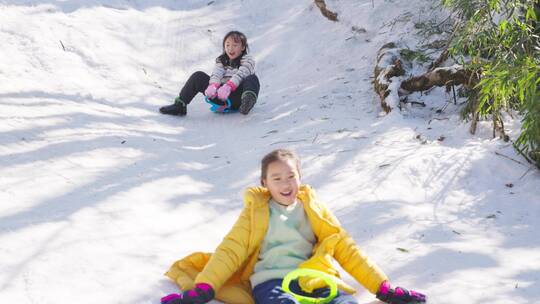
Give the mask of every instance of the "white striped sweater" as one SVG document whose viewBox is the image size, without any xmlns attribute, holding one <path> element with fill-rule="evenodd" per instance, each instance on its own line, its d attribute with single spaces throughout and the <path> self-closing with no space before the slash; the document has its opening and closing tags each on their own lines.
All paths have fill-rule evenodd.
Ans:
<svg viewBox="0 0 540 304">
<path fill-rule="evenodd" d="M 216 61 L 209 83 L 217 83 L 221 84 L 225 83 L 230 80 L 238 87 L 244 78 L 255 73 L 255 62 L 253 58 L 249 55 L 244 55 L 240 61 L 240 65 L 238 68 L 234 68 L 228 65 L 224 66 L 218 58 Z"/>
</svg>

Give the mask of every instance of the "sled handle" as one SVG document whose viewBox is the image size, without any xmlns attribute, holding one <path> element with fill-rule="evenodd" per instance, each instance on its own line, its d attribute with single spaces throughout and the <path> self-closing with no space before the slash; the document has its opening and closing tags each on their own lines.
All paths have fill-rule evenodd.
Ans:
<svg viewBox="0 0 540 304">
<path fill-rule="evenodd" d="M 319 271 L 311 269 L 299 268 L 288 273 L 285 277 L 282 284 L 282 288 L 288 293 L 292 295 L 302 304 L 322 304 L 330 302 L 337 294 L 337 285 L 334 279 L 334 277 L 324 272 Z M 305 276 L 316 277 L 320 278 L 329 286 L 330 290 L 330 294 L 325 298 L 317 298 L 299 295 L 291 291 L 289 286 L 291 281 L 300 277 Z"/>
<path fill-rule="evenodd" d="M 210 110 L 213 112 L 220 113 L 227 113 L 234 112 L 236 111 L 232 109 L 232 103 L 230 99 L 231 98 L 227 98 L 224 105 L 219 105 L 215 103 L 209 98 L 206 95 L 204 98 L 206 102 L 210 104 L 211 106 Z"/>
</svg>

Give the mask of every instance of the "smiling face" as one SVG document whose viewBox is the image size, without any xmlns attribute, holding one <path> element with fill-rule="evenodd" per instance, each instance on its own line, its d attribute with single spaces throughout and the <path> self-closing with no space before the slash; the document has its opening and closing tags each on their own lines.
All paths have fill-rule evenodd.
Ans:
<svg viewBox="0 0 540 304">
<path fill-rule="evenodd" d="M 231 61 L 232 60 L 233 60 L 240 56 L 245 49 L 245 47 L 242 43 L 242 41 L 238 38 L 233 36 L 229 36 L 229 37 L 225 39 L 223 47 L 225 52 Z"/>
<path fill-rule="evenodd" d="M 263 185 L 269 190 L 273 199 L 283 205 L 290 205 L 294 203 L 300 186 L 300 177 L 297 166 L 294 160 L 290 159 L 284 160 L 277 160 L 270 163 L 267 169 L 266 175 L 262 180 Z"/>
</svg>

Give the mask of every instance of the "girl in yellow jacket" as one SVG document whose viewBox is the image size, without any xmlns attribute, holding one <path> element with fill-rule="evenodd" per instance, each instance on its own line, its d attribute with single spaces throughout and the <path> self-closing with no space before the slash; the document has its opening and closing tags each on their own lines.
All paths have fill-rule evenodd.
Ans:
<svg viewBox="0 0 540 304">
<path fill-rule="evenodd" d="M 314 191 L 307 185 L 300 185 L 300 161 L 294 153 L 288 150 L 275 150 L 264 157 L 261 162 L 261 187 L 248 188 L 244 195 L 245 206 L 237 221 L 213 254 L 205 253 L 194 253 L 174 263 L 166 274 L 185 292 L 162 297 L 161 304 L 204 304 L 215 298 L 225 303 L 238 304 L 285 304 L 303 303 L 282 288 L 282 282 L 286 274 L 298 268 L 305 268 L 321 271 L 331 275 L 339 288 L 339 293 L 328 303 L 335 304 L 352 304 L 357 302 L 352 295 L 356 291 L 340 279 L 339 274 L 332 264 L 334 259 L 364 287 L 384 302 L 401 304 L 426 302 L 423 294 L 398 287 L 392 288 L 386 275 L 362 252 L 325 205 L 318 200 Z M 318 298 L 326 297 L 330 291 L 326 284 L 318 278 L 301 277 L 289 286 L 293 292 Z"/>
</svg>

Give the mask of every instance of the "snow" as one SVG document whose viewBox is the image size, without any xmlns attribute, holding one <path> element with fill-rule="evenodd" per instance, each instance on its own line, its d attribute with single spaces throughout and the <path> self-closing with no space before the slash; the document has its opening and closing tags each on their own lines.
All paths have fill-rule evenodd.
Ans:
<svg viewBox="0 0 540 304">
<path fill-rule="evenodd" d="M 157 303 L 162 295 L 177 290 L 163 275 L 171 263 L 192 251 L 212 251 L 234 222 L 242 206 L 241 195 L 246 187 L 258 184 L 260 158 L 270 150 L 280 147 L 295 149 L 302 157 L 304 183 L 312 184 L 361 247 L 390 277 L 393 284 L 425 292 L 433 303 L 539 303 L 540 291 L 540 186 L 540 173 L 514 151 L 511 144 L 492 138 L 489 122 L 481 122 L 475 136 L 468 133 L 469 124 L 459 119 L 460 97 L 454 106 L 452 94 L 440 89 L 413 95 L 408 99 L 427 103 L 425 109 L 412 106 L 383 115 L 371 82 L 378 49 L 390 41 L 413 48 L 420 43 L 413 24 L 427 18 L 445 18 L 438 1 L 356 1 L 326 0 L 329 9 L 339 13 L 340 23 L 328 22 L 310 0 L 147 1 L 0 1 L 0 121 L 0 303 Z M 212 114 L 199 95 L 188 108 L 188 116 L 182 118 L 160 115 L 156 109 L 171 102 L 188 76 L 198 70 L 209 72 L 220 49 L 223 35 L 234 28 L 246 33 L 262 85 L 259 102 L 248 116 Z M 346 281 L 358 287 L 359 303 L 379 303 L 347 275 Z M 519 117 L 507 117 L 508 134 L 514 139 L 519 135 Z"/>
</svg>

